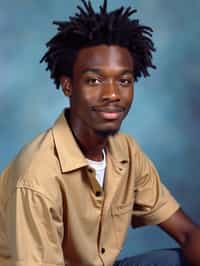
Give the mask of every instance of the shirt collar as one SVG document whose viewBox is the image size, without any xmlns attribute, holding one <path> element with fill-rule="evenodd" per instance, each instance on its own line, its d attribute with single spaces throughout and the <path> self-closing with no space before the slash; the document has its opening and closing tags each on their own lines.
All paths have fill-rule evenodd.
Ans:
<svg viewBox="0 0 200 266">
<path fill-rule="evenodd" d="M 88 164 L 76 141 L 75 140 L 67 121 L 63 112 L 56 121 L 52 129 L 56 148 L 62 171 L 65 172 L 73 171 L 74 170 L 88 165 Z"/>
<path fill-rule="evenodd" d="M 65 116 L 63 111 L 56 121 L 52 129 L 54 139 L 56 148 L 62 171 L 64 172 L 68 172 L 87 166 L 88 164 L 87 160 L 82 152 L 79 147 L 74 137 Z M 129 149 L 124 149 L 125 145 L 127 147 L 127 143 L 123 143 L 124 139 L 123 137 L 123 141 L 116 141 L 120 138 L 118 133 L 115 137 L 109 137 L 108 144 L 108 151 L 111 156 L 115 162 L 120 163 L 129 162 L 127 151 Z"/>
</svg>

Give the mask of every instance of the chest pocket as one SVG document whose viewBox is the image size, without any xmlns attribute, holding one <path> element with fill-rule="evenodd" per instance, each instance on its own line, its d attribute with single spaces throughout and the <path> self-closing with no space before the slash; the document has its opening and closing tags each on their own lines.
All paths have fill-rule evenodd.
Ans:
<svg viewBox="0 0 200 266">
<path fill-rule="evenodd" d="M 130 224 L 132 214 L 133 206 L 133 202 L 129 202 L 124 204 L 112 206 L 111 212 L 112 216 L 113 223 L 114 235 L 115 235 L 118 248 L 122 248 L 124 241 L 126 237 L 127 231 Z"/>
</svg>

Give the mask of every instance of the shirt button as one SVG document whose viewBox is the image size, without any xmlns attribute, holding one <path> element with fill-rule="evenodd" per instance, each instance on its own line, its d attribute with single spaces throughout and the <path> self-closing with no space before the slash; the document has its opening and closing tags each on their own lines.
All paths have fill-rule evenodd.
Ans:
<svg viewBox="0 0 200 266">
<path fill-rule="evenodd" d="M 93 169 L 89 168 L 88 167 L 88 172 L 93 173 Z"/>
<path fill-rule="evenodd" d="M 96 193 L 96 197 L 100 197 L 101 195 L 101 191 L 97 191 Z"/>
<path fill-rule="evenodd" d="M 101 251 L 102 254 L 104 254 L 106 250 L 104 249 L 106 248 L 102 248 Z"/>
</svg>

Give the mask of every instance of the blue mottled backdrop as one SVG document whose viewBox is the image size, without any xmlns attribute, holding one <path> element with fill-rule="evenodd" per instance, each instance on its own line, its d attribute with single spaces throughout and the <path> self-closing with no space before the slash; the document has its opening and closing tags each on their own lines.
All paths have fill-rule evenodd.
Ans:
<svg viewBox="0 0 200 266">
<path fill-rule="evenodd" d="M 135 100 L 131 111 L 123 126 L 123 130 L 135 136 L 146 152 L 155 163 L 161 175 L 163 181 L 171 190 L 187 213 L 200 223 L 200 210 L 199 206 L 200 198 L 200 178 L 199 174 L 200 166 L 200 145 L 199 141 L 200 129 L 199 117 L 200 111 L 200 0 L 191 1 L 183 0 L 170 1 L 156 0 L 147 1 L 143 0 L 109 0 L 109 8 L 115 8 L 122 4 L 127 5 L 134 5 L 138 10 L 138 16 L 144 24 L 152 26 L 154 30 L 154 39 L 157 51 L 153 60 L 157 66 L 157 71 L 151 71 L 151 77 L 138 82 L 135 87 Z M 45 72 L 45 66 L 38 63 L 45 50 L 45 43 L 55 32 L 55 28 L 50 24 L 54 20 L 62 20 L 75 11 L 78 0 L 70 1 L 65 0 L 55 1 L 51 0 L 45 1 L 22 1 L 0 0 L 0 172 L 22 146 L 36 135 L 50 126 L 64 107 L 68 104 L 61 91 L 57 91 L 49 77 L 49 73 Z M 120 256 L 136 254 L 153 248 L 171 247 L 177 245 L 170 238 L 155 227 L 147 227 L 142 229 L 130 230 L 125 247 Z M 92 1 L 97 8 L 101 1 Z"/>
</svg>

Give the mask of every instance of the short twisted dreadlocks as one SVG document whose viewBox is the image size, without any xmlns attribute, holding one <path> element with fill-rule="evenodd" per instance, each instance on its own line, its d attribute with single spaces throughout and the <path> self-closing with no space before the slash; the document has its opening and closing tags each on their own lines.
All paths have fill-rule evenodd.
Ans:
<svg viewBox="0 0 200 266">
<path fill-rule="evenodd" d="M 155 68 L 155 67 L 152 63 L 152 52 L 155 51 L 154 45 L 151 39 L 152 35 L 152 28 L 139 24 L 139 20 L 131 20 L 129 17 L 134 13 L 138 11 L 130 7 L 126 8 L 122 7 L 111 12 L 107 12 L 107 1 L 105 0 L 100 8 L 99 13 L 96 13 L 93 8 L 90 1 L 86 2 L 86 0 L 81 0 L 83 7 L 77 5 L 78 12 L 73 17 L 69 17 L 69 21 L 55 21 L 52 23 L 58 26 L 58 32 L 47 44 L 48 50 L 43 57 L 40 62 L 46 61 L 47 65 L 46 70 L 50 70 L 52 80 L 53 78 L 57 88 L 59 88 L 61 75 L 65 75 L 72 78 L 73 66 L 78 52 L 81 48 L 93 46 L 101 44 L 116 45 L 127 48 L 131 54 L 134 60 L 134 78 L 136 80 L 143 75 L 144 77 L 149 76 L 148 67 Z"/>
</svg>

